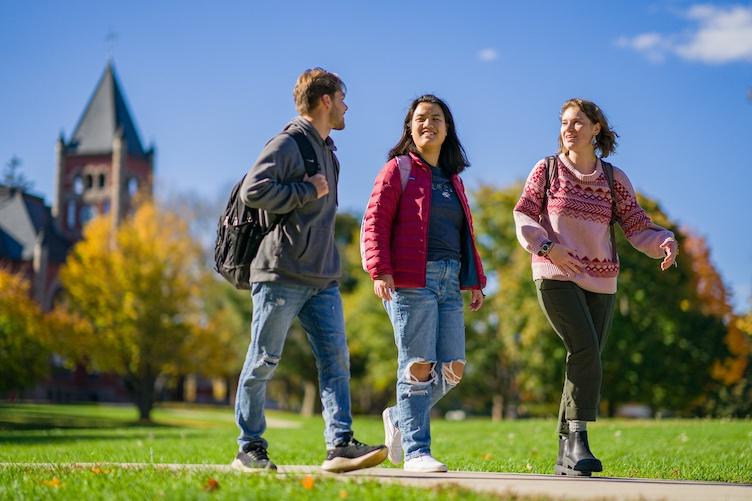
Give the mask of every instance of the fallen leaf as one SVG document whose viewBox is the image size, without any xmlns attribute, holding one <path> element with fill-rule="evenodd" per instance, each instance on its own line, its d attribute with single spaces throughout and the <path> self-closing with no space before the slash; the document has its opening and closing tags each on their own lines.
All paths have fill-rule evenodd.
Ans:
<svg viewBox="0 0 752 501">
<path fill-rule="evenodd" d="M 340 499 L 344 499 L 348 498 L 348 492 L 344 490 L 341 490 L 339 493 L 339 497 Z"/>
<path fill-rule="evenodd" d="M 50 480 L 43 481 L 43 484 L 49 487 L 54 488 L 59 488 L 62 484 L 60 480 L 56 477 L 54 477 Z"/>
<path fill-rule="evenodd" d="M 490 453 L 486 453 L 483 455 L 483 459 L 487 461 L 492 459 L 493 457 L 494 456 Z"/>
<path fill-rule="evenodd" d="M 302 485 L 304 489 L 308 490 L 313 489 L 315 483 L 314 479 L 311 475 L 307 475 L 302 479 L 301 480 L 301 485 Z"/>
<path fill-rule="evenodd" d="M 204 485 L 203 490 L 207 492 L 213 492 L 219 489 L 219 483 L 216 479 L 212 478 L 209 478 Z"/>
</svg>

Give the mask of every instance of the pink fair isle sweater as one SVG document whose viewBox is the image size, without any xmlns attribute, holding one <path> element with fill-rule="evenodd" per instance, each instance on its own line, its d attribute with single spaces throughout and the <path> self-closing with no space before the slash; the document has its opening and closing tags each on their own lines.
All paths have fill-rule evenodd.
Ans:
<svg viewBox="0 0 752 501">
<path fill-rule="evenodd" d="M 517 237 L 522 246 L 532 254 L 533 279 L 549 279 L 571 281 L 588 291 L 611 294 L 616 293 L 619 263 L 612 260 L 609 226 L 612 209 L 609 185 L 599 159 L 592 174 L 581 174 L 572 165 L 565 155 L 559 154 L 558 159 L 558 175 L 551 179 L 546 212 L 541 214 L 545 181 L 546 159 L 538 162 L 528 177 L 521 196 L 514 210 Z M 631 245 L 648 256 L 661 259 L 665 254 L 660 245 L 675 238 L 672 232 L 653 223 L 638 203 L 630 181 L 621 169 L 614 167 L 614 188 L 616 192 L 617 219 Z M 561 244 L 574 250 L 584 272 L 569 277 L 547 258 L 537 256 L 537 251 L 546 239 Z"/>
</svg>

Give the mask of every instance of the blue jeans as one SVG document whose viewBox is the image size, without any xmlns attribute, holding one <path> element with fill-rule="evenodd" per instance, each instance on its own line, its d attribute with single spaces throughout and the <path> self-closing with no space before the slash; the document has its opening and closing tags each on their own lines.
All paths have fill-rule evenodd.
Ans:
<svg viewBox="0 0 752 501">
<path fill-rule="evenodd" d="M 350 377 L 349 354 L 346 339 L 343 310 L 339 289 L 336 285 L 323 289 L 272 282 L 252 283 L 253 312 L 252 317 L 251 340 L 239 380 L 235 406 L 236 422 L 240 430 L 238 441 L 241 450 L 252 444 L 269 445 L 261 436 L 266 428 L 264 413 L 267 385 L 280 361 L 286 336 L 295 316 L 299 318 L 312 347 L 318 370 L 319 386 L 325 424 L 324 436 L 328 448 L 348 442 L 352 436 L 349 381 Z"/>
<path fill-rule="evenodd" d="M 383 302 L 393 326 L 398 353 L 397 394 L 397 406 L 389 408 L 389 415 L 393 424 L 400 429 L 405 460 L 430 453 L 430 408 L 460 381 L 451 370 L 451 362 L 465 362 L 465 335 L 463 305 L 459 281 L 460 264 L 457 260 L 428 261 L 426 273 L 426 288 L 399 288 L 392 294 L 392 301 Z M 417 362 L 427 362 L 433 365 L 428 381 L 419 381 L 410 373 L 411 365 Z"/>
</svg>

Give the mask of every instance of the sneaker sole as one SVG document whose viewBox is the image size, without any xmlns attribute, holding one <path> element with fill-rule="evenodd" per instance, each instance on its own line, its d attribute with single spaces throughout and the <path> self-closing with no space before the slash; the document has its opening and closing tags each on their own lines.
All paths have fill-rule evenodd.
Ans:
<svg viewBox="0 0 752 501">
<path fill-rule="evenodd" d="M 444 473 L 448 472 L 448 467 L 445 465 L 440 467 L 430 468 L 415 468 L 403 467 L 404 471 L 419 473 Z"/>
<path fill-rule="evenodd" d="M 388 450 L 388 458 L 391 463 L 396 464 L 401 464 L 403 457 L 403 452 L 401 444 L 401 434 L 398 429 L 396 434 L 392 432 L 393 426 L 388 415 L 388 409 L 385 409 L 382 414 L 385 436 L 385 443 Z"/>
<path fill-rule="evenodd" d="M 386 459 L 388 452 L 387 447 L 383 447 L 365 455 L 355 458 L 335 458 L 331 460 L 326 460 L 321 464 L 321 469 L 328 472 L 340 473 L 373 467 L 381 463 Z"/>
<path fill-rule="evenodd" d="M 268 467 L 260 468 L 255 468 L 244 465 L 240 460 L 236 459 L 232 461 L 230 467 L 238 471 L 252 473 L 273 472 L 277 472 L 277 466 L 272 464 Z"/>
</svg>

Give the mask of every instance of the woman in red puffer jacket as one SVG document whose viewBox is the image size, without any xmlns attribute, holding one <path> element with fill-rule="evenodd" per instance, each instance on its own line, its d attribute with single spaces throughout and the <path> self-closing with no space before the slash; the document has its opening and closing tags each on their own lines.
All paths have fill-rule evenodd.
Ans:
<svg viewBox="0 0 752 501">
<path fill-rule="evenodd" d="M 397 405 L 386 409 L 383 414 L 386 439 L 390 461 L 400 463 L 404 452 L 404 468 L 409 471 L 430 472 L 447 472 L 447 466 L 430 456 L 430 408 L 461 380 L 465 367 L 463 299 L 460 290 L 469 288 L 471 295 L 470 310 L 477 311 L 483 303 L 482 289 L 486 280 L 476 246 L 469 204 L 459 175 L 469 164 L 457 135 L 452 115 L 446 103 L 432 95 L 425 95 L 414 100 L 406 115 L 401 139 L 388 155 L 390 159 L 377 176 L 363 222 L 363 263 L 374 282 L 374 292 L 383 302 L 393 326 L 398 353 Z"/>
</svg>

